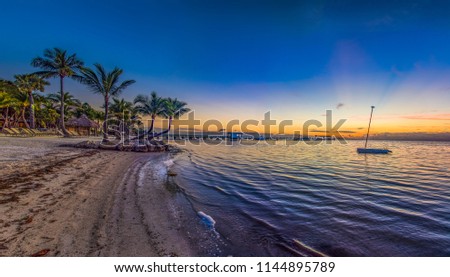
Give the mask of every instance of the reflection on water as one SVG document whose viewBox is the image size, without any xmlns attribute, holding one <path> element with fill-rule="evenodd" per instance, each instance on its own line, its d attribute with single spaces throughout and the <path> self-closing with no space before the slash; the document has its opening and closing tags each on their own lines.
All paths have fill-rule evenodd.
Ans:
<svg viewBox="0 0 450 277">
<path fill-rule="evenodd" d="M 196 210 L 211 217 L 215 223 L 214 227 L 225 243 L 223 251 L 226 255 L 249 256 L 271 255 L 282 256 L 290 255 L 369 256 L 450 256 L 450 144 L 445 142 L 372 142 L 370 146 L 382 148 L 387 145 L 394 153 L 390 155 L 371 155 L 357 154 L 356 149 L 362 142 L 352 141 L 345 145 L 339 144 L 311 146 L 304 143 L 288 146 L 283 143 L 272 145 L 259 144 L 255 146 L 232 145 L 209 146 L 204 144 L 197 146 L 186 146 L 188 153 L 178 156 L 175 162 L 180 171 L 180 185 Z"/>
</svg>

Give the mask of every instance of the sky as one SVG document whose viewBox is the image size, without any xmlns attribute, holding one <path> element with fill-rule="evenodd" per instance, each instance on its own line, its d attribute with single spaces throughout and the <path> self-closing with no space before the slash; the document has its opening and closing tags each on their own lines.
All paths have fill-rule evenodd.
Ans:
<svg viewBox="0 0 450 277">
<path fill-rule="evenodd" d="M 374 133 L 423 133 L 450 132 L 450 1 L 317 1 L 221 0 L 113 1 L 45 1 L 2 1 L 0 21 L 0 78 L 11 79 L 15 73 L 32 73 L 36 69 L 30 66 L 31 59 L 42 54 L 45 48 L 59 47 L 76 54 L 89 66 L 98 62 L 110 70 L 116 65 L 124 70 L 124 78 L 138 81 L 120 96 L 130 101 L 138 94 L 149 94 L 152 90 L 165 97 L 176 97 L 187 102 L 200 120 L 217 119 L 224 124 L 233 119 L 245 120 L 250 119 L 262 120 L 267 111 L 276 121 L 291 119 L 295 124 L 285 130 L 286 134 L 301 129 L 302 124 L 309 119 L 319 120 L 325 125 L 325 110 L 332 110 L 334 123 L 341 119 L 347 119 L 342 128 L 348 136 L 358 136 L 364 133 L 368 123 L 371 105 L 376 106 L 372 128 Z M 66 88 L 79 99 L 100 107 L 102 103 L 102 96 L 93 94 L 81 84 L 68 79 Z M 52 85 L 45 92 L 58 92 L 57 80 L 52 80 Z"/>
</svg>

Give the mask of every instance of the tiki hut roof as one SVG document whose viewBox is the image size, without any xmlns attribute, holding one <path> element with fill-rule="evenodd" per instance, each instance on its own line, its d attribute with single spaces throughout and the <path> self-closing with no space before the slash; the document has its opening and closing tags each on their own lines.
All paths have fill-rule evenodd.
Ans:
<svg viewBox="0 0 450 277">
<path fill-rule="evenodd" d="M 65 125 L 67 126 L 80 127 L 95 128 L 99 128 L 99 125 L 95 122 L 91 120 L 85 115 L 84 114 L 77 118 L 73 118 L 68 120 Z"/>
</svg>

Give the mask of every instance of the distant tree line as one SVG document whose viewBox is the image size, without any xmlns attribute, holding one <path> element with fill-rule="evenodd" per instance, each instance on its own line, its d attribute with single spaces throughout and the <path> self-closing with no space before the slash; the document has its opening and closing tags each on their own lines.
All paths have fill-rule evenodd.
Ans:
<svg viewBox="0 0 450 277">
<path fill-rule="evenodd" d="M 109 123 L 116 123 L 119 128 L 129 131 L 131 127 L 141 125 L 141 116 L 149 116 L 151 120 L 150 126 L 138 138 L 153 139 L 169 132 L 174 119 L 190 111 L 186 103 L 175 98 L 164 98 L 159 96 L 154 91 L 150 95 L 140 94 L 131 102 L 119 97 L 128 87 L 135 83 L 135 80 L 119 81 L 124 71 L 116 66 L 112 71 L 106 71 L 102 65 L 96 64 L 91 68 L 85 66 L 83 61 L 74 54 L 70 54 L 65 50 L 57 48 L 45 50 L 42 57 L 36 57 L 31 61 L 31 65 L 39 70 L 33 73 L 15 75 L 13 80 L 0 79 L 0 118 L 3 122 L 2 128 L 18 127 L 21 123 L 26 128 L 57 128 L 66 136 L 71 136 L 65 127 L 65 123 L 68 119 L 84 115 L 102 125 L 103 131 L 103 140 L 108 141 Z M 87 86 L 93 93 L 102 95 L 103 101 L 103 110 L 97 110 L 88 103 L 75 98 L 70 92 L 64 90 L 64 82 L 68 77 Z M 155 133 L 154 123 L 157 118 L 164 118 L 169 120 L 168 128 L 161 132 Z M 42 95 L 50 84 L 48 80 L 55 78 L 59 80 L 59 92 Z"/>
</svg>

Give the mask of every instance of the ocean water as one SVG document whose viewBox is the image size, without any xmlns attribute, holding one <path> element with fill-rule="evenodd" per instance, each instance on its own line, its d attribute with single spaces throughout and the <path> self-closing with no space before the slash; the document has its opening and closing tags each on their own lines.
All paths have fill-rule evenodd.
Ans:
<svg viewBox="0 0 450 277">
<path fill-rule="evenodd" d="M 176 180 L 206 230 L 214 232 L 219 250 L 214 254 L 225 256 L 390 256 L 450 256 L 450 142 L 407 142 L 385 141 L 370 142 L 372 147 L 387 147 L 394 152 L 388 155 L 373 155 L 356 154 L 356 148 L 362 145 L 362 141 L 349 141 L 347 145 L 335 142 L 331 144 L 309 145 L 302 142 L 295 145 L 288 145 L 280 141 L 273 145 L 261 144 L 249 146 L 236 143 L 232 145 L 211 145 L 203 144 L 182 146 L 186 151 L 174 157 L 174 166 L 179 174 Z"/>
</svg>

